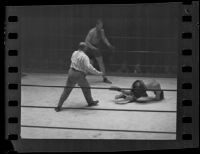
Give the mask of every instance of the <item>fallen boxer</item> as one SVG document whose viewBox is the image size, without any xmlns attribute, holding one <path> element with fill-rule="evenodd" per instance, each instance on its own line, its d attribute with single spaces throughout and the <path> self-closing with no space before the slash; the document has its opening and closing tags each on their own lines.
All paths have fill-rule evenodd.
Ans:
<svg viewBox="0 0 200 154">
<path fill-rule="evenodd" d="M 120 94 L 115 96 L 115 99 L 119 99 L 122 98 L 129 101 L 129 102 L 133 102 L 137 101 L 140 97 L 148 97 L 148 94 L 146 93 L 147 89 L 149 89 L 154 92 L 155 96 L 152 100 L 159 101 L 164 99 L 164 93 L 162 89 L 161 88 L 160 83 L 155 80 L 153 80 L 150 82 L 146 84 L 141 80 L 137 80 L 132 84 L 131 89 L 132 90 L 124 90 L 121 88 L 116 86 L 112 86 L 111 85 L 110 90 L 118 91 L 122 93 Z"/>
</svg>

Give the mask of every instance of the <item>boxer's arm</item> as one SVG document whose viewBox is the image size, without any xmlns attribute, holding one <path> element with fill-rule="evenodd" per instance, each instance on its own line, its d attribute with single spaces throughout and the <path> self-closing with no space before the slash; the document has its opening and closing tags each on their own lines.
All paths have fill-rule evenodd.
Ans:
<svg viewBox="0 0 200 154">
<path fill-rule="evenodd" d="M 122 90 L 122 88 L 115 86 L 111 86 L 109 89 L 114 91 L 118 91 L 125 95 L 131 95 L 131 91 L 129 90 Z"/>
<path fill-rule="evenodd" d="M 134 95 L 128 95 L 128 97 L 127 95 L 125 99 L 129 101 L 129 102 L 133 102 L 138 100 L 137 99 Z"/>
<path fill-rule="evenodd" d="M 129 90 L 121 90 L 121 92 L 125 95 L 131 95 L 131 91 Z"/>
<path fill-rule="evenodd" d="M 103 29 L 102 28 L 101 33 L 102 39 L 104 42 L 108 47 L 112 47 L 112 46 L 108 40 Z"/>
</svg>

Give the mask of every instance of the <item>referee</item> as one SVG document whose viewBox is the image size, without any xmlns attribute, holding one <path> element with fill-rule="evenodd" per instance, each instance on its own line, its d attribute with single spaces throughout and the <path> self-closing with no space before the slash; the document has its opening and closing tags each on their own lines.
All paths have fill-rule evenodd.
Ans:
<svg viewBox="0 0 200 154">
<path fill-rule="evenodd" d="M 61 110 L 64 102 L 69 96 L 73 88 L 76 84 L 77 83 L 81 88 L 86 100 L 88 104 L 88 106 L 93 106 L 97 105 L 99 101 L 98 100 L 94 101 L 92 97 L 91 92 L 90 86 L 86 78 L 86 74 L 89 72 L 95 75 L 103 75 L 103 73 L 96 70 L 90 63 L 90 61 L 88 57 L 84 52 L 87 50 L 87 46 L 85 42 L 80 42 L 78 49 L 78 50 L 73 52 L 71 59 L 71 65 L 68 74 L 68 78 L 66 83 L 66 87 L 65 87 L 63 92 L 61 96 L 58 104 L 56 108 L 55 109 L 57 112 Z M 87 88 L 84 88 L 85 87 Z"/>
</svg>

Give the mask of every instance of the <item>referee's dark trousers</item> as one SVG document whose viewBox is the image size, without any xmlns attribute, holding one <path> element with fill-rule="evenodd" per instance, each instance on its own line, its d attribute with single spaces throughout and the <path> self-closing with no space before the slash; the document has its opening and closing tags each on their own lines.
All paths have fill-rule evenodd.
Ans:
<svg viewBox="0 0 200 154">
<path fill-rule="evenodd" d="M 82 91 L 87 102 L 89 104 L 93 102 L 93 99 L 92 99 L 90 86 L 86 78 L 85 72 L 84 74 L 83 72 L 73 69 L 75 68 L 70 68 L 68 72 L 68 78 L 66 83 L 66 87 L 65 87 L 63 92 L 60 98 L 58 106 L 61 107 L 66 99 L 68 98 L 73 88 L 77 84 L 81 87 Z M 85 87 L 87 88 L 84 88 Z"/>
</svg>

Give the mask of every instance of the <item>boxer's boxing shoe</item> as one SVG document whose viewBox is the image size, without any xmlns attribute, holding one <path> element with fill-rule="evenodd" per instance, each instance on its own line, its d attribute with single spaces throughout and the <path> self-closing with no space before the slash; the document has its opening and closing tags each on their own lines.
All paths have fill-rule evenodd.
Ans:
<svg viewBox="0 0 200 154">
<path fill-rule="evenodd" d="M 103 82 L 107 83 L 112 84 L 112 82 L 106 78 L 103 78 Z"/>
</svg>

